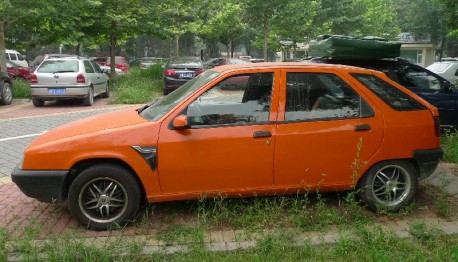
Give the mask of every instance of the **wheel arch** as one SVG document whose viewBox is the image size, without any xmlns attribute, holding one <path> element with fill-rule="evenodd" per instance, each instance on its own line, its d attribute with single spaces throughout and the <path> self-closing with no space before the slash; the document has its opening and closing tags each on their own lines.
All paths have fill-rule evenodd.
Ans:
<svg viewBox="0 0 458 262">
<path fill-rule="evenodd" d="M 68 198 L 69 190 L 70 186 L 78 175 L 84 170 L 91 166 L 102 164 L 110 164 L 119 166 L 129 170 L 137 182 L 138 185 L 141 190 L 142 197 L 145 197 L 146 194 L 144 186 L 135 170 L 128 164 L 122 160 L 114 158 L 98 158 L 94 159 L 88 159 L 82 160 L 74 164 L 71 169 L 66 179 L 65 184 L 63 195 L 65 199 Z"/>
</svg>

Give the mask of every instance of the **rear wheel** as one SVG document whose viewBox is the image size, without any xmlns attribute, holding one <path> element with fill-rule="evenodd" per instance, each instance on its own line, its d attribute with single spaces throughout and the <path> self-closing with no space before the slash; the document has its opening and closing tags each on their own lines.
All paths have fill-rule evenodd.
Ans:
<svg viewBox="0 0 458 262">
<path fill-rule="evenodd" d="M 133 220 L 139 208 L 141 200 L 141 190 L 136 180 L 131 172 L 117 165 L 104 164 L 90 167 L 81 172 L 75 179 L 71 185 L 69 191 L 69 207 L 71 212 L 80 223 L 89 228 L 97 230 L 105 230 L 118 228 L 123 226 Z"/>
<path fill-rule="evenodd" d="M 418 178 L 416 170 L 410 162 L 403 160 L 395 160 L 381 162 L 371 167 L 358 183 L 358 195 L 368 207 L 375 211 L 379 211 L 383 210 L 396 212 L 397 211 L 413 202 L 418 186 Z"/>
<path fill-rule="evenodd" d="M 105 92 L 101 94 L 101 97 L 104 98 L 109 98 L 110 96 L 110 92 L 109 88 L 110 90 L 109 86 L 110 84 L 108 81 L 107 84 Z"/>
<path fill-rule="evenodd" d="M 13 97 L 12 93 L 12 89 L 10 84 L 6 82 L 4 82 L 0 87 L 0 96 L 1 94 L 0 101 L 0 105 L 8 105 L 12 103 L 12 97 Z"/>
<path fill-rule="evenodd" d="M 86 97 L 85 99 L 84 97 L 83 104 L 87 106 L 92 106 L 94 103 L 94 92 L 92 88 L 93 87 L 89 88 L 89 91 Z"/>
<path fill-rule="evenodd" d="M 44 101 L 44 100 L 36 98 L 32 98 L 33 105 L 36 107 L 43 107 L 45 102 Z"/>
</svg>

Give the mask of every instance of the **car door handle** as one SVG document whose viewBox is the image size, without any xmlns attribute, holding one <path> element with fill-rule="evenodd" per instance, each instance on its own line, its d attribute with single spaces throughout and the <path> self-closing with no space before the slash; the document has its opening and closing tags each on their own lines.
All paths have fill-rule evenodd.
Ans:
<svg viewBox="0 0 458 262">
<path fill-rule="evenodd" d="M 360 125 L 356 125 L 355 127 L 355 131 L 366 131 L 371 130 L 371 126 L 367 124 L 364 124 Z"/>
<path fill-rule="evenodd" d="M 253 138 L 271 137 L 272 135 L 270 131 L 257 131 L 253 134 Z"/>
</svg>

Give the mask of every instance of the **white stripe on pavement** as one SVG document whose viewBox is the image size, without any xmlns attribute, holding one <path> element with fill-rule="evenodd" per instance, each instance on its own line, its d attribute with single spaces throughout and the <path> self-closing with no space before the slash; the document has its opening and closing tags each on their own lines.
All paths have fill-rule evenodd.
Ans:
<svg viewBox="0 0 458 262">
<path fill-rule="evenodd" d="M 25 138 L 39 136 L 45 133 L 47 131 L 42 131 L 44 132 L 38 133 L 25 135 L 13 137 L 2 138 L 1 137 L 0 142 L 13 140 Z"/>
</svg>

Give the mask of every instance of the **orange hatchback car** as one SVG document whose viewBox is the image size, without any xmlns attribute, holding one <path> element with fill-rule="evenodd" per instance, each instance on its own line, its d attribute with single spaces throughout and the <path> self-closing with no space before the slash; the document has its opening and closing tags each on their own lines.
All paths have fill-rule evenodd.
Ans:
<svg viewBox="0 0 458 262">
<path fill-rule="evenodd" d="M 193 199 L 222 194 L 229 197 L 297 193 L 310 190 L 331 191 L 357 188 L 361 199 L 369 208 L 396 211 L 414 200 L 419 180 L 428 177 L 436 168 L 443 154 L 440 144 L 439 122 L 437 109 L 377 71 L 347 66 L 297 63 L 256 63 L 215 67 L 190 81 L 169 95 L 139 109 L 132 108 L 91 117 L 64 125 L 46 133 L 31 143 L 25 151 L 23 160 L 12 173 L 12 179 L 26 195 L 47 202 L 68 200 L 70 211 L 83 225 L 95 229 L 106 229 L 129 222 L 135 215 L 143 199 L 153 202 Z M 227 87 L 236 84 L 234 88 Z"/>
</svg>

